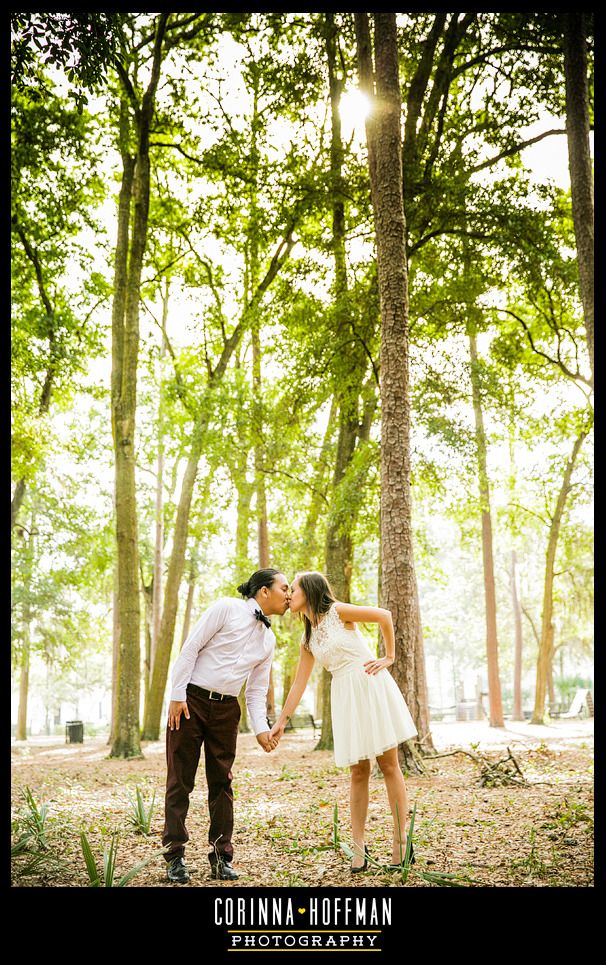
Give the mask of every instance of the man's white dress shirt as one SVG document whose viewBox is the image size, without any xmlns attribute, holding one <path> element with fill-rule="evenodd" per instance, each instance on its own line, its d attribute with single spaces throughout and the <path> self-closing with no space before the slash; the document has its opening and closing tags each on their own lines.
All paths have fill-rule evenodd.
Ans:
<svg viewBox="0 0 606 965">
<path fill-rule="evenodd" d="M 274 633 L 255 617 L 255 610 L 262 609 L 253 597 L 248 600 L 225 597 L 210 606 L 195 625 L 184 644 L 173 668 L 171 700 L 186 701 L 186 688 L 188 683 L 237 697 L 246 680 L 246 703 L 251 724 L 255 734 L 267 731 L 266 700 L 272 661 L 276 641 Z"/>
</svg>

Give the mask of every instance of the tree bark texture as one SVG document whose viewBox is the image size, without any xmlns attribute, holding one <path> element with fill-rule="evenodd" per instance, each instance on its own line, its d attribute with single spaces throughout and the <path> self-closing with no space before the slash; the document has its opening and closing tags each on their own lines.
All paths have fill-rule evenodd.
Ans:
<svg viewBox="0 0 606 965">
<path fill-rule="evenodd" d="M 590 128 L 586 14 L 582 12 L 562 13 L 564 24 L 564 56 L 566 103 L 566 122 L 573 217 L 579 270 L 580 292 L 583 308 L 589 358 L 592 376 L 594 372 L 594 203 L 592 169 L 590 147 Z"/>
<path fill-rule="evenodd" d="M 123 180 L 120 194 L 115 271 L 114 303 L 112 309 L 112 425 L 115 457 L 116 529 L 118 556 L 118 604 L 120 619 L 117 716 L 110 757 L 130 758 L 141 755 L 139 724 L 140 682 L 140 624 L 138 538 L 135 466 L 135 432 L 141 272 L 146 245 L 149 210 L 150 180 L 149 137 L 161 64 L 163 38 L 169 14 L 160 14 L 156 27 L 151 77 L 137 114 L 137 152 L 133 159 L 122 136 Z M 126 122 L 123 116 L 121 135 L 125 133 Z"/>
<path fill-rule="evenodd" d="M 391 670 L 410 709 L 420 736 L 430 741 L 428 718 L 418 712 L 428 706 L 424 668 L 415 670 L 416 660 L 424 663 L 413 551 L 410 473 L 410 422 L 408 292 L 405 219 L 403 206 L 401 112 L 395 13 L 374 13 L 376 90 L 374 97 L 371 45 L 367 14 L 355 13 L 360 85 L 371 97 L 373 108 L 366 122 L 370 179 L 376 238 L 381 324 L 380 379 L 381 413 L 381 580 L 383 605 L 391 611 L 394 623 L 396 658 Z M 400 747 L 400 761 L 406 767 L 415 767 L 416 748 L 408 742 Z"/>
</svg>

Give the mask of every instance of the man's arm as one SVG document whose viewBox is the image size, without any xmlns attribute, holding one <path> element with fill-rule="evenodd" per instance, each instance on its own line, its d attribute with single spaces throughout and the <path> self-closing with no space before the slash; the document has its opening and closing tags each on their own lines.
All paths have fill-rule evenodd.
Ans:
<svg viewBox="0 0 606 965">
<path fill-rule="evenodd" d="M 269 728 L 266 713 L 268 688 L 275 643 L 274 636 L 274 644 L 269 654 L 252 669 L 247 680 L 245 694 L 248 713 L 253 730 L 261 746 L 267 751 L 271 750 L 277 742 L 269 741 Z"/>
<path fill-rule="evenodd" d="M 186 689 L 189 682 L 199 653 L 213 636 L 224 624 L 228 616 L 229 604 L 229 599 L 223 599 L 216 602 L 209 607 L 195 625 L 183 646 L 172 671 L 172 679 L 171 696 L 168 712 L 168 725 L 170 729 L 179 729 L 181 713 L 189 720 L 189 712 L 186 701 Z"/>
</svg>

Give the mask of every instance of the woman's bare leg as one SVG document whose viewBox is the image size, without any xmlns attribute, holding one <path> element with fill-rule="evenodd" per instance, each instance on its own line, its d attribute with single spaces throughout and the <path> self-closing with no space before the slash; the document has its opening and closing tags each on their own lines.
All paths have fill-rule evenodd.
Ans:
<svg viewBox="0 0 606 965">
<path fill-rule="evenodd" d="M 408 820 L 408 797 L 403 775 L 398 759 L 397 746 L 386 751 L 381 755 L 377 757 L 377 763 L 383 774 L 385 781 L 389 803 L 393 818 L 392 863 L 401 863 L 406 845 L 406 831 Z M 398 831 L 398 814 L 399 816 L 399 834 Z"/>
<path fill-rule="evenodd" d="M 370 760 L 363 760 L 350 767 L 351 778 L 350 791 L 350 807 L 352 834 L 354 845 L 354 856 L 352 862 L 352 867 L 361 867 L 364 862 L 364 839 L 369 797 Z"/>
</svg>

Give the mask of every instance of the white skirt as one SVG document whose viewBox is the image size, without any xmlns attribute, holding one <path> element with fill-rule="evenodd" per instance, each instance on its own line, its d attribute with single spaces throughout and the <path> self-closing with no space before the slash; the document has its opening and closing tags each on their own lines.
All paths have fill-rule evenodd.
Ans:
<svg viewBox="0 0 606 965">
<path fill-rule="evenodd" d="M 331 710 L 334 744 L 335 764 L 340 767 L 350 766 L 364 759 L 370 759 L 416 735 L 417 730 L 402 694 L 388 670 L 384 668 L 375 675 L 367 674 L 361 665 L 356 663 L 333 672 L 331 687 Z"/>
</svg>

